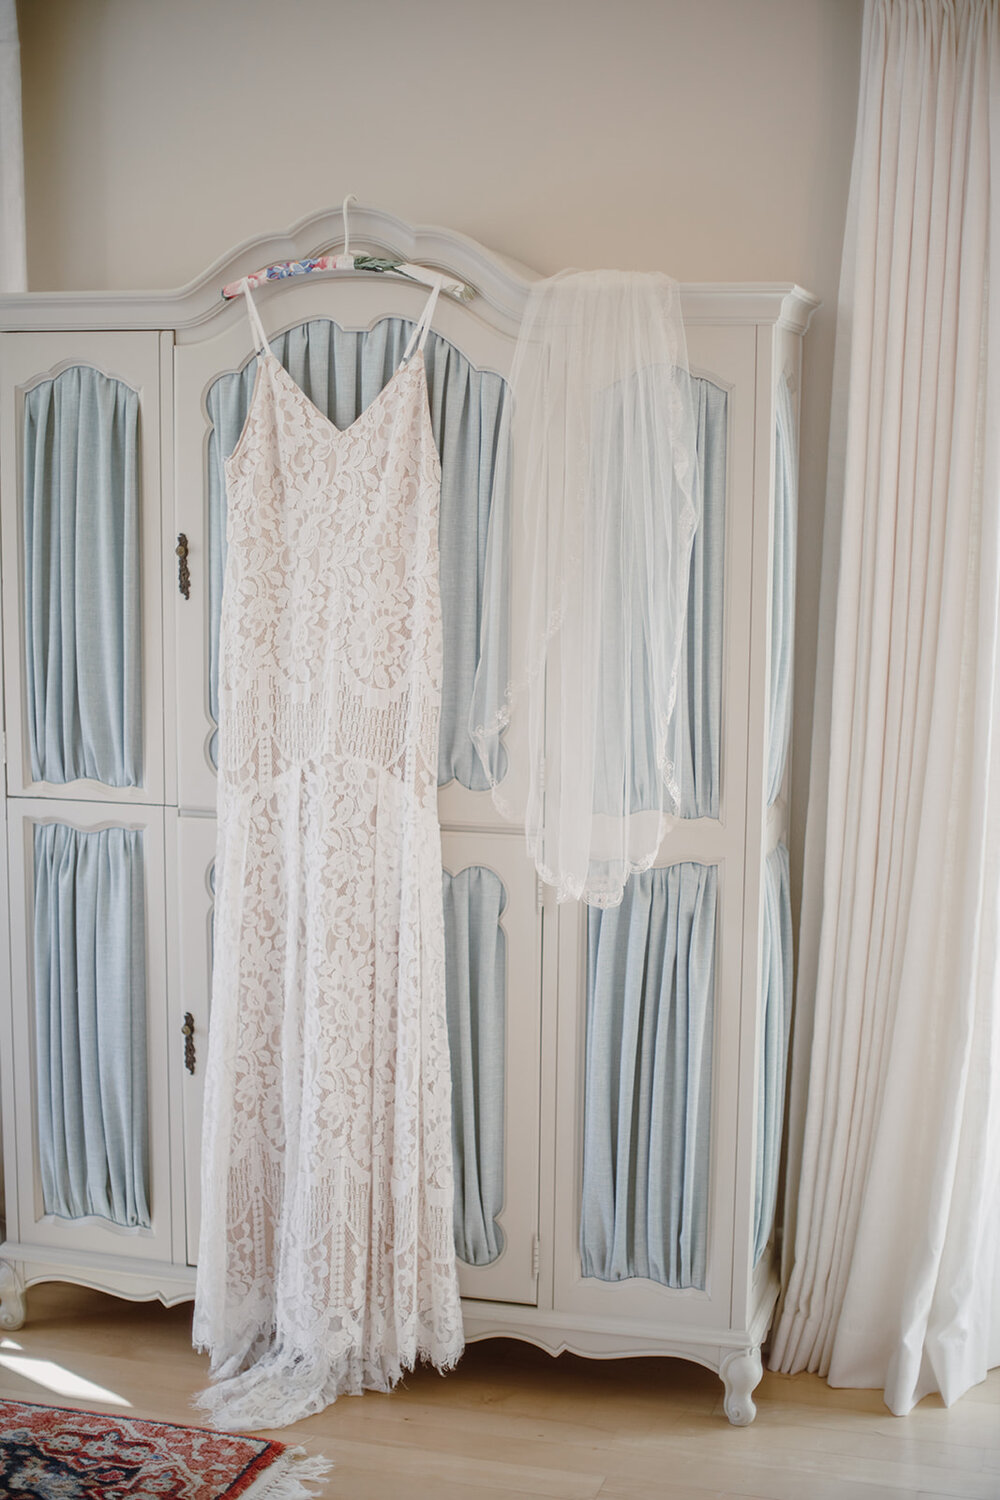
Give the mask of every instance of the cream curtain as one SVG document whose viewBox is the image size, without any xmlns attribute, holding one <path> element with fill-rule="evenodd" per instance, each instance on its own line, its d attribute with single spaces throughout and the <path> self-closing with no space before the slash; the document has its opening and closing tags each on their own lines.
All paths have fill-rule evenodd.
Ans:
<svg viewBox="0 0 1000 1500">
<path fill-rule="evenodd" d="M 26 290 L 25 206 L 22 134 L 20 57 L 15 0 L 0 0 L 0 293 Z"/>
<path fill-rule="evenodd" d="M 1000 9 L 995 0 L 867 0 L 858 127 L 844 255 L 825 570 L 826 668 L 820 676 L 807 845 L 794 1097 L 805 1097 L 804 1125 L 792 1142 L 790 1194 L 798 1198 L 792 1264 L 771 1357 L 774 1368 L 819 1370 L 836 1386 L 881 1386 L 891 1410 L 902 1414 L 932 1390 L 951 1403 L 1000 1360 L 1000 941 L 1000 542 L 998 536 L 1000 417 L 1000 299 L 988 287 L 1000 288 Z"/>
</svg>

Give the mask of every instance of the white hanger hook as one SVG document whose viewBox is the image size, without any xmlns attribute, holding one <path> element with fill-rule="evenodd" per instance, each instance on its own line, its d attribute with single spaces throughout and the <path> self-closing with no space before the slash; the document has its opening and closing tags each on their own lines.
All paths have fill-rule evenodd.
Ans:
<svg viewBox="0 0 1000 1500">
<path fill-rule="evenodd" d="M 349 255 L 349 226 L 348 213 L 349 205 L 358 202 L 357 194 L 352 193 L 348 193 L 343 200 L 342 210 L 344 233 L 344 239 L 343 254 L 345 258 Z"/>
</svg>

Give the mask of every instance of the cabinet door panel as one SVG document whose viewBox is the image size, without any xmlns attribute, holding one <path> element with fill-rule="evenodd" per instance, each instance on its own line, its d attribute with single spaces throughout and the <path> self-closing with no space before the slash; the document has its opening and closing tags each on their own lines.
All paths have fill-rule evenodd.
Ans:
<svg viewBox="0 0 1000 1500">
<path fill-rule="evenodd" d="M 585 1054 L 583 1171 L 580 1243 L 583 1277 L 611 1283 L 641 1277 L 677 1289 L 704 1289 L 707 1269 L 707 1214 L 710 1179 L 712 1058 L 718 869 L 709 863 L 686 862 L 633 874 L 619 906 L 587 910 L 587 1033 Z"/>
<path fill-rule="evenodd" d="M 475 1076 L 460 1056 L 456 1068 L 455 1107 L 478 1119 L 483 1108 L 501 1121 L 502 1142 L 491 1139 L 481 1147 L 486 1165 L 470 1169 L 470 1197 L 481 1191 L 481 1182 L 491 1179 L 482 1194 L 492 1211 L 479 1216 L 470 1202 L 459 1243 L 484 1262 L 475 1266 L 460 1261 L 460 1282 L 464 1296 L 528 1303 L 535 1302 L 534 1238 L 537 1232 L 539 1123 L 539 916 L 536 909 L 534 875 L 517 836 L 446 833 L 442 835 L 445 876 L 454 879 L 473 869 L 502 886 L 499 943 L 494 932 L 492 952 L 500 945 L 504 951 L 504 992 L 499 998 L 504 1014 L 491 1037 L 499 1037 L 503 1052 L 498 1058 L 495 1043 L 476 1059 Z M 177 820 L 179 885 L 177 898 L 179 935 L 171 1012 L 172 1044 L 189 1014 L 193 1025 L 194 1071 L 184 1070 L 182 1081 L 188 1260 L 196 1262 L 200 1217 L 200 1150 L 203 1074 L 210 1004 L 215 819 L 181 816 Z M 476 1152 L 469 1129 L 464 1135 L 465 1162 Z M 492 1087 L 481 1087 L 481 1068 L 492 1072 Z"/>
<path fill-rule="evenodd" d="M 12 946 L 13 1122 L 17 1168 L 17 1236 L 22 1243 L 74 1251 L 103 1251 L 135 1259 L 170 1260 L 170 1156 L 168 1094 L 165 1062 L 166 990 L 163 816 L 161 810 L 45 799 L 9 803 Z"/>
<path fill-rule="evenodd" d="M 0 341 L 0 482 L 3 494 L 3 553 L 9 793 L 130 802 L 161 803 L 164 797 L 160 537 L 160 389 L 158 333 L 82 333 L 74 335 L 6 334 Z"/>
<path fill-rule="evenodd" d="M 444 871 L 457 888 L 446 906 L 446 940 L 449 950 L 449 1031 L 452 1048 L 453 1106 L 458 1223 L 456 1238 L 461 1253 L 475 1256 L 481 1264 L 459 1260 L 460 1288 L 466 1297 L 531 1304 L 537 1300 L 536 1243 L 537 1239 L 540 1132 L 541 919 L 537 904 L 535 874 L 519 834 L 477 834 L 445 830 L 441 835 Z M 481 916 L 479 940 L 458 930 L 468 905 L 470 929 L 476 926 L 475 901 L 469 902 L 458 881 L 466 872 L 499 889 L 499 934 L 485 931 Z M 484 973 L 477 973 L 477 948 L 486 952 L 502 973 L 503 989 L 483 996 L 479 989 L 493 990 Z M 487 890 L 481 913 L 487 919 L 496 909 Z M 501 1015 L 489 1014 L 499 1000 Z"/>
</svg>

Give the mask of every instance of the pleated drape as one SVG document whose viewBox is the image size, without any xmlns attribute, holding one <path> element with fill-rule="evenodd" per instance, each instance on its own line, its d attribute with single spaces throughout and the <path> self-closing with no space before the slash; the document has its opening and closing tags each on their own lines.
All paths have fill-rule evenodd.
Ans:
<svg viewBox="0 0 1000 1500">
<path fill-rule="evenodd" d="M 728 420 L 728 394 L 705 377 L 692 377 L 701 519 L 694 535 L 691 556 L 686 621 L 677 678 L 677 711 L 672 720 L 669 749 L 680 793 L 679 815 L 684 818 L 718 817 L 719 784 Z M 643 651 L 639 632 L 627 650 L 609 634 L 609 650 L 614 660 L 625 654 L 640 667 L 636 681 L 615 686 L 612 671 L 605 672 L 604 691 L 608 701 L 608 718 L 631 713 L 636 716 L 632 727 L 629 802 L 637 812 L 659 806 L 659 770 L 655 738 L 642 685 Z M 491 596 L 504 597 L 510 586 L 510 521 L 506 494 L 496 498 L 491 525 L 504 540 L 491 546 L 486 586 Z M 485 700 L 499 702 L 507 675 L 505 639 L 494 636 L 483 642 L 483 666 L 493 685 L 482 694 Z M 595 771 L 595 802 L 601 812 L 615 805 L 620 795 L 613 759 L 605 762 L 598 744 Z M 503 613 L 496 606 L 487 611 L 487 619 L 494 623 Z"/>
<path fill-rule="evenodd" d="M 678 703 L 673 754 L 681 794 L 680 815 L 685 818 L 717 818 L 719 810 L 725 536 L 727 476 L 728 394 L 704 377 L 691 377 L 697 425 L 697 447 L 702 495 L 701 519 L 693 540 L 685 636 L 678 676 Z"/>
<path fill-rule="evenodd" d="M 36 825 L 34 832 L 34 984 L 39 1156 L 45 1212 L 71 1218 L 95 1215 L 122 1226 L 148 1226 L 145 923 L 142 833 L 117 827 L 84 832 L 60 823 Z"/>
<path fill-rule="evenodd" d="M 580 1243 L 584 1274 L 611 1280 L 642 1275 L 674 1287 L 704 1287 L 709 1183 L 709 1125 L 717 874 L 715 868 L 690 864 L 652 870 L 629 878 L 620 908 L 588 912 L 589 950 L 584 1172 Z M 693 377 L 702 514 L 692 548 L 686 625 L 678 676 L 678 705 L 672 747 L 684 819 L 719 816 L 728 417 L 728 393 L 704 377 Z M 655 753 L 651 725 L 634 726 L 633 805 L 654 807 Z"/>
<path fill-rule="evenodd" d="M 793 942 L 788 849 L 781 843 L 768 855 L 763 868 L 761 986 L 759 1004 L 759 1031 L 754 1222 L 754 1265 L 759 1261 L 767 1245 L 773 1225 L 778 1186 L 793 978 Z"/>
<path fill-rule="evenodd" d="M 780 1370 L 815 1369 L 836 1385 L 884 1388 L 886 1404 L 900 1415 L 931 1391 L 951 1403 L 1000 1361 L 1000 332 L 1000 10 L 994 0 L 867 0 L 859 110 L 842 268 L 816 704 L 801 929 L 793 1097 L 806 1103 L 792 1133 L 788 1197 L 795 1209 L 792 1261 L 771 1359 Z"/>
<path fill-rule="evenodd" d="M 631 876 L 619 907 L 588 910 L 588 961 L 583 1184 L 580 1236 L 583 1275 L 613 1281 L 642 1276 L 672 1287 L 704 1288 L 706 1275 L 717 882 L 716 867 L 684 863 Z"/>
<path fill-rule="evenodd" d="M 670 753 L 680 792 L 681 818 L 718 817 L 724 578 L 728 393 L 703 377 L 691 377 L 696 429 L 701 516 L 692 544 L 686 617 L 677 680 L 678 710 L 672 722 Z M 609 669 L 602 690 L 608 720 L 633 713 L 630 805 L 637 811 L 659 806 L 657 749 L 643 685 L 643 673 L 647 671 L 638 624 L 634 622 L 636 635 L 628 652 L 609 626 L 610 660 L 629 659 L 636 668 L 635 680 L 616 685 Z M 598 812 L 607 812 L 618 800 L 614 759 L 605 759 L 599 742 L 596 755 L 595 790 Z"/>
<path fill-rule="evenodd" d="M 778 381 L 776 397 L 775 470 L 771 572 L 770 680 L 768 710 L 767 801 L 771 806 L 779 795 L 784 777 L 791 726 L 792 652 L 793 648 L 797 502 L 797 449 L 794 412 L 791 391 L 786 376 Z"/>
<path fill-rule="evenodd" d="M 33 779 L 56 784 L 87 777 L 115 788 L 142 784 L 140 557 L 138 454 L 138 396 L 134 390 L 88 366 L 75 366 L 32 388 L 25 397 L 23 511 L 27 723 Z"/>
<path fill-rule="evenodd" d="M 471 866 L 454 876 L 443 873 L 446 955 L 447 1012 L 452 1073 L 455 1194 L 454 1214 L 456 1251 L 460 1260 L 472 1265 L 485 1265 L 499 1257 L 505 1241 L 495 1219 L 503 1207 L 504 1173 L 506 938 L 499 922 L 507 899 L 502 882 L 492 869 Z"/>
<path fill-rule="evenodd" d="M 439 534 L 444 662 L 438 775 L 441 786 L 454 779 L 473 791 L 490 785 L 468 732 L 469 705 L 480 646 L 480 624 L 491 501 L 506 387 L 500 375 L 475 369 L 455 347 L 432 332 L 425 349 L 430 412 L 442 470 Z M 362 332 L 345 331 L 326 319 L 301 324 L 270 341 L 273 351 L 308 398 L 340 428 L 349 426 L 382 389 L 398 366 L 413 327 L 410 321 L 391 317 Z M 219 377 L 208 392 L 207 409 L 213 425 L 208 447 L 210 662 L 210 710 L 217 719 L 218 627 L 225 553 L 225 487 L 222 463 L 235 445 L 245 419 L 256 372 L 255 358 L 242 370 Z M 503 745 L 495 771 L 503 774 Z"/>
</svg>

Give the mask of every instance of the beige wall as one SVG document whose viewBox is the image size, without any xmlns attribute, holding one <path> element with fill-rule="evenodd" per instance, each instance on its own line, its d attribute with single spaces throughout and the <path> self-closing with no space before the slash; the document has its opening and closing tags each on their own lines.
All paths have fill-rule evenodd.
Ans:
<svg viewBox="0 0 1000 1500">
<path fill-rule="evenodd" d="M 681 280 L 796 280 L 825 299 L 807 340 L 803 426 L 794 832 L 800 841 L 804 803 L 834 311 L 857 91 L 862 0 L 194 0 L 20 0 L 31 289 L 158 288 L 184 284 L 235 243 L 340 201 L 347 190 L 410 221 L 447 224 L 546 273 L 565 266 L 663 269 Z"/>
</svg>

